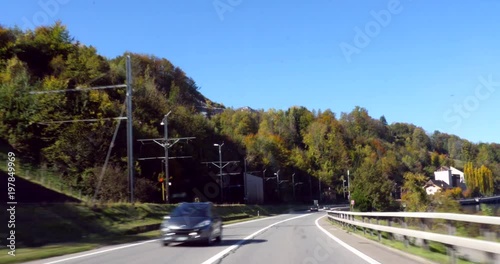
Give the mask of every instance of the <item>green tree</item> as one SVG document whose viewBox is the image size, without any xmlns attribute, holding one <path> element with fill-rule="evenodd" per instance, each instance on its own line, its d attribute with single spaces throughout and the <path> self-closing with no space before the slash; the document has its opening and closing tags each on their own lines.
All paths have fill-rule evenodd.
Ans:
<svg viewBox="0 0 500 264">
<path fill-rule="evenodd" d="M 356 203 L 355 207 L 362 211 L 385 211 L 392 207 L 392 198 L 391 194 L 393 187 L 393 182 L 381 176 L 381 170 L 375 159 L 367 157 L 362 164 L 361 167 L 356 170 L 353 175 L 352 188 L 352 199 L 354 199 Z"/>
<path fill-rule="evenodd" d="M 430 202 L 428 195 L 423 187 L 429 178 L 422 174 L 416 174 L 411 172 L 407 172 L 404 176 L 405 181 L 403 187 L 402 203 L 405 205 L 405 210 L 412 212 L 426 212 Z"/>
</svg>

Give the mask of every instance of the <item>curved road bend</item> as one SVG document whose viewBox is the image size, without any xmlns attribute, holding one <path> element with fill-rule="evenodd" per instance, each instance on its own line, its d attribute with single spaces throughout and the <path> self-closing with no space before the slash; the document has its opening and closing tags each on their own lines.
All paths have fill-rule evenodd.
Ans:
<svg viewBox="0 0 500 264">
<path fill-rule="evenodd" d="M 215 263 L 227 264 L 256 263 L 286 264 L 353 263 L 398 263 L 423 263 L 368 240 L 347 234 L 326 222 L 325 213 L 320 212 L 316 213 L 305 213 L 287 214 L 224 226 L 223 242 L 209 247 L 195 245 L 173 244 L 165 248 L 156 240 L 100 248 L 95 250 L 47 259 L 29 262 L 31 264 L 65 264 L 102 263 L 111 264 L 134 263 L 204 264 Z"/>
</svg>

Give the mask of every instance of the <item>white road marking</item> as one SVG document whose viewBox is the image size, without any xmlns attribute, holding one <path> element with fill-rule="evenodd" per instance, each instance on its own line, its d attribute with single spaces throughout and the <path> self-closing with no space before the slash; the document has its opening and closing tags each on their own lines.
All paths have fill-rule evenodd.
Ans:
<svg viewBox="0 0 500 264">
<path fill-rule="evenodd" d="M 86 257 L 90 256 L 104 253 L 112 251 L 141 245 L 153 242 L 158 241 L 158 239 L 153 239 L 155 240 L 150 240 L 138 243 L 132 244 L 127 245 L 113 248 L 99 251 L 76 256 L 59 260 L 45 263 L 43 264 L 52 264 L 59 263 L 75 259 Z"/>
<path fill-rule="evenodd" d="M 259 221 L 266 220 L 277 217 L 278 216 L 280 215 L 275 215 L 277 216 L 265 217 L 253 220 L 245 221 L 240 222 L 226 225 L 223 225 L 223 227 L 227 227 L 234 226 L 242 224 L 245 224 Z"/>
<path fill-rule="evenodd" d="M 71 260 L 87 257 L 108 252 L 122 249 L 137 246 L 161 240 L 159 239 L 152 239 L 154 240 L 149 240 L 138 243 L 131 244 L 123 246 L 116 247 L 104 250 L 102 250 L 85 254 L 79 255 L 50 262 L 43 263 L 46 264 L 54 264 L 64 262 Z M 247 221 L 232 224 L 226 225 L 224 225 L 224 227 L 228 227 L 238 225 L 256 222 L 276 217 L 278 216 L 273 216 L 271 217 L 264 217 L 264 218 Z"/>
<path fill-rule="evenodd" d="M 235 244 L 225 249 L 202 263 L 203 264 L 209 264 L 217 262 L 220 259 L 233 250 L 237 248 L 246 241 L 251 239 L 253 238 L 262 232 L 278 224 L 292 220 L 310 215 L 311 214 L 304 214 L 306 215 L 302 215 L 290 218 L 276 222 L 259 230 L 248 236 L 239 241 Z"/>
<path fill-rule="evenodd" d="M 373 259 L 356 249 L 352 247 L 336 237 L 319 225 L 318 221 L 325 216 L 323 216 L 316 219 L 315 223 L 318 228 L 336 242 L 344 247 L 359 257 L 371 264 L 381 264 L 381 263 Z"/>
</svg>

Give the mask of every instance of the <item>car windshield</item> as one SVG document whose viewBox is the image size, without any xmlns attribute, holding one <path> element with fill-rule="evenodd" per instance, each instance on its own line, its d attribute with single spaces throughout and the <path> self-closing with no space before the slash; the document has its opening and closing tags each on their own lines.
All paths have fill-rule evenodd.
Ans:
<svg viewBox="0 0 500 264">
<path fill-rule="evenodd" d="M 204 204 L 182 204 L 173 210 L 171 214 L 171 217 L 208 217 L 209 215 L 209 206 Z"/>
</svg>

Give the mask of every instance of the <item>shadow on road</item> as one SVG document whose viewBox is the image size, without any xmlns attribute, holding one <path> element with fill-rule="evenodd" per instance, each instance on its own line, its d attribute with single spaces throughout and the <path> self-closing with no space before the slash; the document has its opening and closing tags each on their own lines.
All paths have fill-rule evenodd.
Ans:
<svg viewBox="0 0 500 264">
<path fill-rule="evenodd" d="M 181 243 L 177 244 L 173 244 L 170 246 L 175 247 L 224 247 L 234 245 L 242 240 L 240 239 L 224 239 L 219 243 L 214 242 L 214 244 L 210 246 L 207 246 L 201 243 L 191 242 Z M 248 239 L 250 240 L 246 240 L 240 245 L 243 245 L 255 243 L 260 243 L 267 242 L 267 240 L 261 239 Z"/>
</svg>

